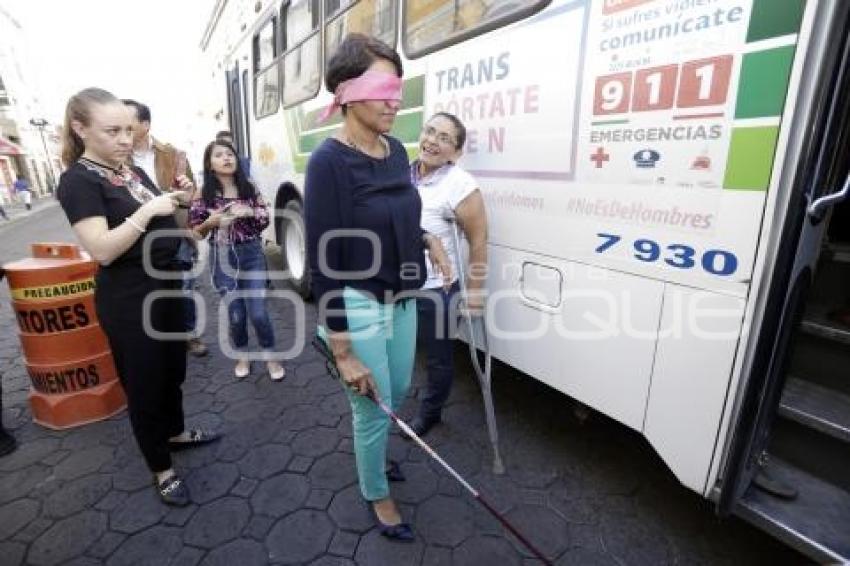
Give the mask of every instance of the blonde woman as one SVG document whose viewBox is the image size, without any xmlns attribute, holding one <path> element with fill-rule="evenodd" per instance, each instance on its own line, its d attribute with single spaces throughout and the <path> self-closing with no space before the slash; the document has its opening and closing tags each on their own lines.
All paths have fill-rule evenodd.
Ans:
<svg viewBox="0 0 850 566">
<path fill-rule="evenodd" d="M 60 178 L 58 198 L 80 243 L 100 265 L 96 278 L 95 305 L 100 324 L 108 339 L 119 377 L 127 397 L 129 417 L 134 435 L 149 468 L 162 501 L 169 505 L 184 506 L 189 504 L 189 493 L 183 481 L 172 467 L 171 452 L 204 444 L 219 439 L 218 434 L 198 429 L 188 430 L 184 427 L 181 386 L 186 375 L 186 348 L 183 340 L 164 341 L 153 338 L 143 324 L 147 317 L 154 331 L 182 333 L 180 298 L 154 300 L 145 314 L 144 299 L 155 291 L 180 290 L 180 279 L 157 279 L 145 269 L 143 254 L 148 239 L 150 263 L 158 270 L 177 270 L 174 260 L 181 239 L 172 235 L 162 236 L 158 231 L 178 229 L 173 215 L 177 206 L 183 206 L 194 186 L 186 177 L 177 178 L 181 191 L 162 195 L 141 169 L 125 165 L 133 146 L 129 111 L 120 100 L 105 90 L 89 87 L 70 98 L 66 108 L 62 157 L 67 169 Z"/>
</svg>

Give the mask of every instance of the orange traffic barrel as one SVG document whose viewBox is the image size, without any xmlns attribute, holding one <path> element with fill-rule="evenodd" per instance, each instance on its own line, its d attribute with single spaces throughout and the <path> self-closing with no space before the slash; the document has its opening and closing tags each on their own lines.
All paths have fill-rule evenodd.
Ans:
<svg viewBox="0 0 850 566">
<path fill-rule="evenodd" d="M 124 409 L 127 402 L 120 384 L 106 337 L 99 325 L 94 306 L 94 280 L 97 264 L 72 243 L 37 243 L 32 245 L 32 257 L 3 265 L 11 292 L 12 306 L 16 316 L 25 364 L 31 380 L 30 403 L 34 421 L 49 428 L 64 429 L 108 418 Z"/>
</svg>

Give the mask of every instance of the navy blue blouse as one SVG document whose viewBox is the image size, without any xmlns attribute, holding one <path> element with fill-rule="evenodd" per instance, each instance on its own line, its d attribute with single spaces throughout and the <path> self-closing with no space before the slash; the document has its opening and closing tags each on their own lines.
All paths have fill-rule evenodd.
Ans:
<svg viewBox="0 0 850 566">
<path fill-rule="evenodd" d="M 408 158 L 404 147 L 397 139 L 386 136 L 391 151 L 385 159 L 374 158 L 350 147 L 334 138 L 328 138 L 313 152 L 307 167 L 305 186 L 305 215 L 308 257 L 313 295 L 321 307 L 324 295 L 334 293 L 319 314 L 319 323 L 335 332 L 348 330 L 341 291 L 347 286 L 369 294 L 380 303 L 392 302 L 399 293 L 420 289 L 426 277 L 425 261 L 420 224 L 421 202 L 418 192 L 411 183 Z M 320 241 L 325 233 L 339 229 L 358 229 L 372 235 L 372 239 L 348 235 L 326 239 L 320 251 Z M 324 262 L 319 254 L 324 251 Z"/>
</svg>

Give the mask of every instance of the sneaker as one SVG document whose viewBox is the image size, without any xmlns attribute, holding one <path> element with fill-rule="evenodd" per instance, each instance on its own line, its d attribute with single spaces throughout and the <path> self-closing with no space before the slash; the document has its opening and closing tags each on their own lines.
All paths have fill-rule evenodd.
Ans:
<svg viewBox="0 0 850 566">
<path fill-rule="evenodd" d="M 15 438 L 4 429 L 0 426 L 0 456 L 4 456 L 16 450 L 17 446 L 17 442 Z"/>
<path fill-rule="evenodd" d="M 198 357 L 202 357 L 208 354 L 208 350 L 206 346 L 199 338 L 194 338 L 187 341 L 187 348 L 188 352 L 194 356 Z"/>
</svg>

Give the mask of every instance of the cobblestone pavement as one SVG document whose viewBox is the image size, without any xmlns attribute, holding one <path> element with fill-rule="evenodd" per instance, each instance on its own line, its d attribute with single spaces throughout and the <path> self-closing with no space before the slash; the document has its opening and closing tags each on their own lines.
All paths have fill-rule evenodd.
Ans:
<svg viewBox="0 0 850 566">
<path fill-rule="evenodd" d="M 411 519 L 418 538 L 411 544 L 389 543 L 374 530 L 356 485 L 348 404 L 339 386 L 328 377 L 316 354 L 309 349 L 287 364 L 288 375 L 282 383 L 272 383 L 257 363 L 248 379 L 237 381 L 232 375 L 232 363 L 218 351 L 215 319 L 204 335 L 212 354 L 191 361 L 184 390 L 187 422 L 217 428 L 227 434 L 219 444 L 175 455 L 177 469 L 185 474 L 194 502 L 188 509 L 170 509 L 159 503 L 124 414 L 100 423 L 61 432 L 47 430 L 32 423 L 27 403 L 27 383 L 5 284 L 0 291 L 0 370 L 3 380 L 4 420 L 22 444 L 14 454 L 0 459 L 0 564 L 5 565 L 237 565 L 272 564 L 367 565 L 521 565 L 534 563 L 478 504 L 420 451 L 392 435 L 390 453 L 401 462 L 408 480 L 391 486 L 405 517 Z M 569 398 L 503 367 L 494 368 L 496 402 L 507 474 L 492 474 L 483 416 L 475 383 L 459 350 L 456 362 L 461 371 L 442 424 L 428 438 L 441 454 L 490 499 L 559 565 L 690 564 L 797 564 L 803 558 L 737 519 L 717 520 L 709 503 L 679 485 L 641 436 L 597 414 L 582 425 L 573 418 Z M 58 208 L 41 213 L 27 232 L 0 232 L 2 258 L 20 257 L 28 239 L 72 239 Z M 294 343 L 296 333 L 291 308 L 278 300 L 270 302 L 282 349 Z M 314 323 L 313 307 L 307 305 L 307 329 Z M 420 366 L 414 383 L 423 383 Z M 412 400 L 403 413 L 411 414 Z"/>
</svg>

